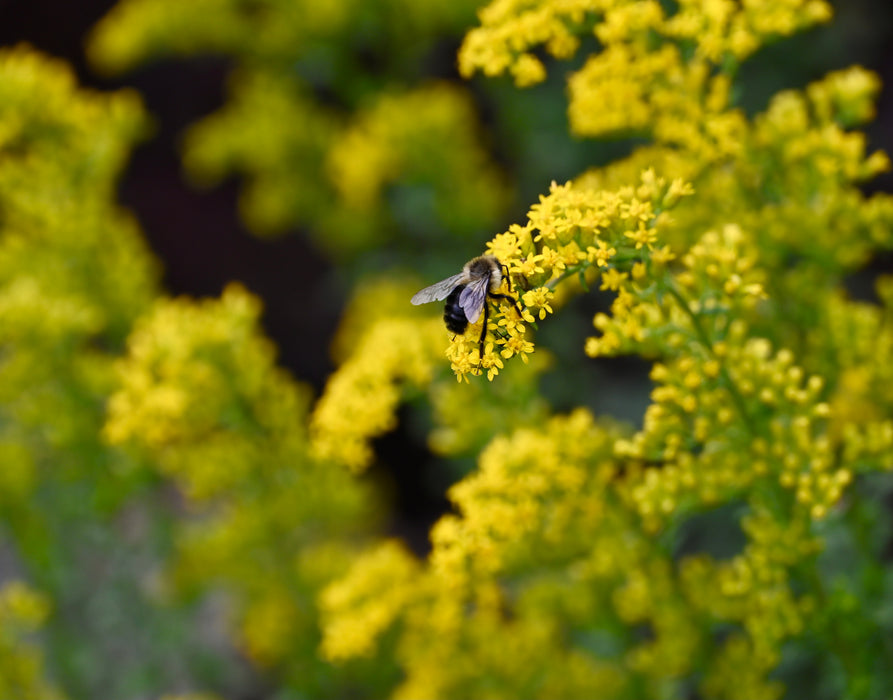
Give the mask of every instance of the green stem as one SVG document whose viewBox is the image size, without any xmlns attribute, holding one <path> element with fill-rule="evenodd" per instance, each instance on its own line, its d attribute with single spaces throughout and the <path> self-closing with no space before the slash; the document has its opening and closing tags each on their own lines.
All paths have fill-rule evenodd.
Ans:
<svg viewBox="0 0 893 700">
<path fill-rule="evenodd" d="M 703 325 L 699 316 L 691 309 L 689 304 L 672 282 L 665 287 L 690 319 L 700 342 L 705 348 L 711 357 L 719 363 L 721 376 L 727 387 L 733 402 L 746 428 L 752 436 L 756 434 L 756 430 L 748 413 L 744 399 L 731 377 L 723 360 L 714 351 L 712 341 Z"/>
<path fill-rule="evenodd" d="M 550 289 L 554 289 L 555 286 L 572 276 L 583 272 L 591 266 L 591 263 L 586 262 L 570 267 L 566 268 L 564 272 L 559 276 L 547 282 L 545 286 Z"/>
</svg>

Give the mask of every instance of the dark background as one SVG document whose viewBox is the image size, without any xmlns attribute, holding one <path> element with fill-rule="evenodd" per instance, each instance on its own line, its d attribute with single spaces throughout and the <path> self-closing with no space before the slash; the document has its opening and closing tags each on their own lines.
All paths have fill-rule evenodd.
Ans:
<svg viewBox="0 0 893 700">
<path fill-rule="evenodd" d="M 265 241 L 251 236 L 237 218 L 238 182 L 231 180 L 213 191 L 196 191 L 183 181 L 178 156 L 178 140 L 185 127 L 222 105 L 228 61 L 213 57 L 156 63 L 114 80 L 101 78 L 86 65 L 82 43 L 88 31 L 114 4 L 114 0 L 0 0 L 0 45 L 25 42 L 46 53 L 69 61 L 83 85 L 107 90 L 130 85 L 141 93 L 157 127 L 152 138 L 137 148 L 119 186 L 120 202 L 135 212 L 152 248 L 163 264 L 163 284 L 172 295 L 217 296 L 228 281 L 238 280 L 265 300 L 264 326 L 280 347 L 280 362 L 319 391 L 332 368 L 327 348 L 347 292 L 336 282 L 327 262 L 297 233 Z M 748 86 L 746 108 L 761 110 L 769 96 L 785 87 L 798 87 L 830 70 L 858 63 L 879 73 L 888 88 L 881 94 L 876 121 L 867 127 L 870 148 L 893 152 L 893 10 L 891 0 L 850 0 L 837 6 L 833 24 L 766 48 L 744 66 L 741 78 Z M 893 191 L 893 176 L 888 174 L 869 184 L 867 189 Z M 871 286 L 857 282 L 853 285 L 862 292 Z M 450 61 L 455 52 L 445 51 L 443 61 Z M 889 268 L 888 260 L 880 260 L 876 267 Z M 556 180 L 575 173 L 555 173 Z"/>
</svg>

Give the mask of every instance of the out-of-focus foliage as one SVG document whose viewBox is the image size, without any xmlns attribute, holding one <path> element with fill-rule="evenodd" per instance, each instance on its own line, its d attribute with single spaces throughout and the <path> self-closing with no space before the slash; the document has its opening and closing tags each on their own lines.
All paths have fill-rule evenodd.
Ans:
<svg viewBox="0 0 893 700">
<path fill-rule="evenodd" d="M 822 1 L 496 0 L 482 10 L 458 57 L 462 73 L 510 74 L 519 86 L 534 86 L 562 59 L 576 59 L 568 76 L 569 126 L 578 137 L 630 138 L 628 155 L 544 191 L 526 217 L 485 244 L 507 271 L 488 318 L 451 337 L 431 309 L 407 303 L 424 282 L 399 265 L 417 256 L 454 258 L 462 237 L 496 230 L 508 191 L 483 147 L 469 94 L 450 84 L 420 80 L 434 43 L 470 19 L 463 3 L 125 0 L 98 26 L 89 49 L 96 63 L 116 72 L 161 55 L 223 54 L 235 59 L 229 103 L 188 132 L 184 157 L 189 173 L 207 182 L 242 173 L 245 217 L 261 232 L 302 225 L 334 261 L 393 261 L 385 275 L 358 285 L 333 346 L 339 367 L 318 399 L 276 365 L 275 349 L 260 330 L 260 303 L 236 283 L 211 301 L 165 297 L 134 222 L 114 204 L 114 180 L 147 121 L 133 94 L 99 95 L 77 90 L 66 68 L 25 48 L 0 53 L 0 417 L 0 517 L 17 566 L 36 593 L 13 586 L 0 595 L 0 642 L 15 650 L 0 660 L 0 684 L 40 697 L 129 697 L 196 698 L 265 687 L 277 698 L 579 698 L 874 698 L 891 696 L 893 569 L 889 562 L 893 403 L 890 363 L 893 282 L 881 276 L 874 302 L 848 299 L 845 279 L 893 243 L 893 197 L 863 195 L 858 185 L 889 166 L 855 129 L 871 118 L 880 84 L 870 72 L 854 67 L 777 96 L 753 117 L 738 104 L 740 64 L 766 43 L 831 19 Z M 582 388 L 571 411 L 555 412 L 545 398 L 550 381 L 568 371 L 552 359 L 551 327 L 572 314 L 574 300 L 597 294 L 607 302 L 577 353 L 595 358 L 635 356 L 650 365 L 651 397 L 637 427 L 592 414 Z M 374 482 L 380 442 L 401 420 L 458 480 L 447 492 L 454 508 L 430 529 L 431 552 L 423 558 L 386 533 L 386 501 Z M 42 632 L 22 646 L 23 628 L 44 618 Z M 586 387 L 584 366 L 570 388 Z"/>
<path fill-rule="evenodd" d="M 172 0 L 129 0 L 122 2 L 96 27 L 90 46 L 91 57 L 101 69 L 115 73 L 161 56 L 207 54 L 227 55 L 234 59 L 228 104 L 190 129 L 184 141 L 184 165 L 194 181 L 210 185 L 231 174 L 243 175 L 242 210 L 245 220 L 258 234 L 271 235 L 301 226 L 328 255 L 346 264 L 362 253 L 378 261 L 380 249 L 402 250 L 405 261 L 446 253 L 456 238 L 480 237 L 499 223 L 510 195 L 505 179 L 487 155 L 470 97 L 460 84 L 432 81 L 426 67 L 436 62 L 444 41 L 457 41 L 463 29 L 474 21 L 474 0 L 386 1 L 338 0 L 323 3 L 306 0 L 269 0 L 247 3 L 236 0 L 205 0 L 193 4 Z"/>
<path fill-rule="evenodd" d="M 288 682 L 311 696 L 332 697 L 388 673 L 380 668 L 367 669 L 373 678 L 357 677 L 320 662 L 316 650 L 320 639 L 314 601 L 322 586 L 344 571 L 373 515 L 368 490 L 350 477 L 347 471 L 310 457 L 306 432 L 308 392 L 274 364 L 274 347 L 258 333 L 259 303 L 239 287 L 229 287 L 220 299 L 196 303 L 185 299 L 163 300 L 137 324 L 129 340 L 127 358 L 119 366 L 120 388 L 111 398 L 105 434 L 111 442 L 129 444 L 181 488 L 192 516 L 180 529 L 177 554 L 170 563 L 167 579 L 173 593 L 203 592 L 212 587 L 226 593 L 236 645 L 261 668 L 274 669 Z"/>
<path fill-rule="evenodd" d="M 134 93 L 103 95 L 78 90 L 68 67 L 23 47 L 0 52 L 0 379 L 0 516 L 4 535 L 31 584 L 52 599 L 52 614 L 44 631 L 53 674 L 74 698 L 89 693 L 120 695 L 129 684 L 169 683 L 171 677 L 151 670 L 164 656 L 184 649 L 145 646 L 152 639 L 182 632 L 180 617 L 154 611 L 131 567 L 164 551 L 164 537 L 155 537 L 169 518 L 146 471 L 119 451 L 108 449 L 101 436 L 107 397 L 115 385 L 114 365 L 134 319 L 146 311 L 157 292 L 156 266 L 130 215 L 114 205 L 114 185 L 134 140 L 147 134 L 148 122 Z M 117 658 L 117 676 L 108 676 L 104 667 L 110 658 Z M 128 648 L 121 650 L 120 638 L 132 640 Z"/>
<path fill-rule="evenodd" d="M 35 593 L 19 582 L 11 582 L 0 589 L 0 696 L 7 698 L 20 698 L 24 700 L 63 700 L 64 696 L 44 679 L 41 654 L 37 647 L 27 641 L 27 636 L 42 624 L 48 614 L 49 604 L 45 597 Z"/>
</svg>

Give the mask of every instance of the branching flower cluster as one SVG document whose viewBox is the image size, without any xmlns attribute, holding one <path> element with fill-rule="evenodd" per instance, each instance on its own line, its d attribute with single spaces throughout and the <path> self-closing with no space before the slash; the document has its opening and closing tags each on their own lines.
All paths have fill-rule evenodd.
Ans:
<svg viewBox="0 0 893 700">
<path fill-rule="evenodd" d="M 801 91 L 781 92 L 763 113 L 750 120 L 731 100 L 736 65 L 765 41 L 828 19 L 828 6 L 820 2 L 789 3 L 768 13 L 750 3 L 681 3 L 674 14 L 651 2 L 493 3 L 481 13 L 482 27 L 469 34 L 460 58 L 464 72 L 512 73 L 521 86 L 543 79 L 545 67 L 529 49 L 541 46 L 558 59 L 571 55 L 590 26 L 603 46 L 570 80 L 570 123 L 580 135 L 632 133 L 652 139 L 627 158 L 550 188 L 521 223 L 494 237 L 485 250 L 503 263 L 524 314 L 494 300 L 483 358 L 477 355 L 478 326 L 452 339 L 447 352 L 458 378 L 485 373 L 492 381 L 517 358 L 535 357 L 533 323 L 547 324 L 570 298 L 597 288 L 611 296 L 610 309 L 596 314 L 584 351 L 593 358 L 635 354 L 651 361 L 652 399 L 637 430 L 615 425 L 584 410 L 518 425 L 492 439 L 480 454 L 477 469 L 449 490 L 457 514 L 443 517 L 431 532 L 433 550 L 421 572 L 402 549 L 384 544 L 324 595 L 324 651 L 330 658 L 395 656 L 407 675 L 394 697 L 480 695 L 485 686 L 494 697 L 579 697 L 595 689 L 610 697 L 681 696 L 693 687 L 709 698 L 776 698 L 785 691 L 780 663 L 791 648 L 841 658 L 848 671 L 840 687 L 860 698 L 883 692 L 888 682 L 832 638 L 847 624 L 837 617 L 841 604 L 868 616 L 848 628 L 848 638 L 876 646 L 887 630 L 868 613 L 886 594 L 858 588 L 858 576 L 876 576 L 886 565 L 870 543 L 859 548 L 857 574 L 839 570 L 832 544 L 866 518 L 862 483 L 888 471 L 893 441 L 886 362 L 889 281 L 878 282 L 881 305 L 850 301 L 843 292 L 844 277 L 893 242 L 893 203 L 888 195 L 863 196 L 856 185 L 889 167 L 885 154 L 867 154 L 863 135 L 848 129 L 871 117 L 877 78 L 858 68 L 837 72 Z M 734 523 L 741 545 L 720 554 L 689 544 L 682 535 L 709 521 Z M 393 570 L 392 585 L 381 585 L 382 571 Z"/>
</svg>

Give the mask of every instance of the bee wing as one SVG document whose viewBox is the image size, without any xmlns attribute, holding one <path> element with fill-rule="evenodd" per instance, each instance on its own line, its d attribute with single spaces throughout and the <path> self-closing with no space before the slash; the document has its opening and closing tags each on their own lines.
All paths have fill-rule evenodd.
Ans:
<svg viewBox="0 0 893 700">
<path fill-rule="evenodd" d="M 410 300 L 413 305 L 417 305 L 445 299 L 456 286 L 462 283 L 464 277 L 464 273 L 459 273 L 434 284 L 419 291 Z"/>
<path fill-rule="evenodd" d="M 484 275 L 468 284 L 459 295 L 458 304 L 462 308 L 469 323 L 475 324 L 483 310 L 487 294 L 489 283 L 489 275 Z"/>
</svg>

